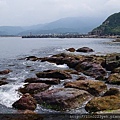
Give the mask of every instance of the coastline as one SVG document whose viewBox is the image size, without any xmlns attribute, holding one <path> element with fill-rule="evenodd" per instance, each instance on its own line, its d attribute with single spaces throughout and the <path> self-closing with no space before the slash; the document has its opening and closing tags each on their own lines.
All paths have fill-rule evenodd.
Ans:
<svg viewBox="0 0 120 120">
<path fill-rule="evenodd" d="M 96 35 L 82 34 L 43 34 L 39 35 L 30 35 L 22 36 L 22 38 L 109 38 L 113 39 L 120 38 L 120 35 L 115 35 L 111 36 L 107 35 L 103 36 Z"/>
<path fill-rule="evenodd" d="M 40 57 L 42 56 L 40 54 L 45 53 L 42 51 L 40 52 L 40 45 L 41 41 L 39 39 L 35 41 L 34 40 L 34 38 L 33 41 L 29 40 L 23 40 L 22 42 L 24 43 L 25 41 L 28 43 L 25 45 L 31 44 L 29 43 L 33 42 L 32 45 L 33 47 L 34 43 L 33 45 L 34 42 L 37 43 L 39 47 L 38 46 L 39 54 L 35 54 L 30 53 L 28 57 L 25 59 L 30 59 L 28 60 L 23 59 L 21 60 L 16 60 L 15 58 L 16 63 L 12 62 L 8 64 L 5 64 L 9 69 L 14 70 L 7 75 L 6 74 L 6 79 L 7 77 L 9 82 L 9 75 L 13 75 L 15 73 L 16 73 L 16 69 L 13 68 L 17 68 L 17 74 L 14 75 L 16 76 L 18 78 L 17 81 L 14 83 L 18 82 L 18 80 L 19 78 L 21 80 L 22 78 L 22 83 L 27 77 L 28 79 L 28 74 L 31 78 L 32 76 L 32 75 L 40 71 L 42 72 L 47 69 L 52 70 L 53 68 L 57 68 L 58 70 L 63 69 L 69 69 L 68 70 L 64 72 L 70 73 L 71 72 L 72 76 L 74 76 L 73 79 L 76 80 L 77 83 L 80 83 L 84 81 L 79 80 L 79 82 L 77 82 L 76 77 L 81 76 L 79 73 L 79 75 L 75 75 L 76 72 L 75 71 L 69 71 L 72 69 L 65 66 L 64 63 L 62 65 L 58 65 L 50 62 L 42 62 L 39 60 L 37 60 L 37 57 Z M 74 65 L 73 63 L 77 64 L 77 62 L 78 60 L 81 64 L 81 61 L 79 61 L 80 56 L 84 58 L 85 61 L 88 62 L 86 65 L 87 66 L 89 67 L 89 65 L 92 66 L 89 63 L 89 61 L 90 61 L 93 57 L 96 62 L 103 60 L 104 62 L 104 56 L 103 58 L 99 56 L 98 58 L 96 54 L 95 55 L 91 56 L 90 54 L 84 53 L 87 55 L 81 55 L 78 57 L 73 55 L 72 58 L 70 55 L 67 57 L 64 53 L 62 58 L 62 56 L 56 56 L 56 62 L 64 62 L 68 64 L 72 63 L 71 64 L 70 66 Z M 64 46 L 65 50 L 70 50 L 74 51 L 76 49 L 79 47 L 71 46 L 72 44 L 69 46 Z M 51 57 L 47 58 L 52 60 L 57 54 L 55 52 L 49 53 L 54 56 L 53 58 Z M 54 39 L 51 42 L 52 39 L 51 39 L 49 41 L 50 42 L 49 44 L 50 46 L 50 43 L 53 42 L 52 45 L 51 43 L 52 47 L 56 40 L 57 39 Z M 52 79 L 54 80 L 49 81 L 51 83 L 55 83 L 59 80 Z M 44 58 L 45 56 L 45 60 L 49 55 L 49 54 L 46 54 L 46 55 L 41 58 L 44 60 Z M 81 45 L 81 43 L 80 42 L 78 46 L 80 47 L 83 46 L 87 46 L 87 44 Z M 26 75 L 26 77 L 20 78 L 25 74 L 20 74 L 22 73 L 22 70 Z M 64 43 L 63 40 L 60 39 L 60 40 L 61 41 L 56 43 L 59 44 L 59 47 L 61 42 Z M 69 43 L 75 39 L 69 39 L 67 43 L 65 44 Z M 90 74 L 85 70 L 82 71 L 86 74 Z M 54 85 L 53 89 L 58 86 L 58 88 L 60 84 L 56 85 Z M 64 82 L 67 82 L 67 80 L 61 80 L 62 84 Z M 84 80 L 86 81 L 85 85 L 89 84 L 88 80 Z M 67 87 L 71 87 L 70 84 L 67 83 L 66 86 Z M 49 105 L 45 104 L 45 107 L 52 107 Z M 69 47 L 74 47 L 75 49 L 68 49 Z M 39 69 L 43 67 L 40 65 L 44 65 L 44 68 L 46 69 Z M 83 111 L 80 109 L 75 111 L 78 112 Z M 30 56 L 32 56 L 35 55 L 36 57 L 30 58 Z M 77 39 L 76 43 L 78 44 L 79 39 Z M 25 54 L 26 50 L 23 55 L 23 56 L 27 56 Z M 112 61 L 115 58 L 117 57 L 112 57 Z M 64 88 L 66 89 L 65 90 L 69 91 L 70 89 Z M 46 43 L 46 41 L 42 40 L 42 42 Z M 111 111 L 107 110 L 109 111 L 104 111 L 107 112 L 113 112 L 110 110 Z M 10 87 L 13 87 L 17 85 L 15 84 L 14 85 Z M 23 39 L 18 39 L 18 41 L 22 40 Z M 43 79 L 46 81 L 48 83 L 48 80 Z M 69 53 L 69 51 L 65 51 L 65 53 L 67 52 Z M 74 90 L 76 89 L 71 89 L 71 90 L 75 91 Z M 69 54 L 74 54 L 75 53 L 71 53 Z M 95 65 L 97 68 L 96 64 L 92 64 Z M 15 41 L 17 41 L 16 39 L 15 37 Z M 85 41 L 83 40 L 81 39 L 81 41 Z M 70 82 L 70 81 L 72 82 L 72 80 L 68 81 Z M 94 47 L 89 46 L 92 48 Z M 73 112 L 76 114 L 78 113 Z M 75 42 L 74 40 L 73 44 Z M 46 49 L 43 50 L 46 51 Z M 109 60 L 109 58 L 106 59 Z M 79 67 L 75 68 L 78 69 L 78 68 Z M 83 78 L 84 77 L 80 78 L 83 79 Z M 43 82 L 43 81 L 44 80 L 40 81 Z M 71 83 L 74 84 L 76 84 L 75 83 Z M 18 90 L 18 88 L 15 89 Z M 63 89 L 60 90 L 63 91 Z M 79 92 L 77 91 L 76 91 L 77 93 Z M 37 113 L 40 114 L 40 113 L 41 112 Z M 103 49 L 103 44 L 102 47 Z M 56 48 L 55 51 L 57 50 Z M 117 59 L 119 58 L 118 56 Z M 17 65 L 19 64 L 20 66 Z M 52 66 L 51 68 L 49 67 Z M 100 80 L 95 80 L 98 81 Z M 47 85 L 46 88 L 48 87 Z M 48 42 L 48 38 L 47 41 Z M 81 46 L 79 46 L 80 44 Z M 20 48 L 22 48 L 21 46 Z M 51 50 L 53 51 L 53 49 Z M 94 54 L 94 52 L 92 53 Z M 81 52 L 80 54 L 82 54 Z M 65 56 L 65 60 L 64 58 Z M 63 61 L 62 59 L 63 57 Z M 86 61 L 87 59 L 88 61 Z M 3 68 L 2 70 L 4 70 Z M 42 85 L 44 85 L 43 83 Z M 9 38 L 8 39 L 9 41 Z M 98 43 L 98 40 L 97 41 Z M 89 45 L 89 42 L 88 43 Z M 46 44 L 45 45 L 46 47 Z M 53 61 L 54 63 L 54 60 Z M 46 64 L 48 65 L 45 65 Z M 41 67 L 38 67 L 39 66 Z M 22 68 L 24 69 L 21 69 Z M 28 72 L 25 72 L 26 71 Z M 14 79 L 13 80 L 14 82 Z M 48 110 L 49 112 L 49 109 Z M 35 111 L 36 113 L 36 110 Z"/>
</svg>

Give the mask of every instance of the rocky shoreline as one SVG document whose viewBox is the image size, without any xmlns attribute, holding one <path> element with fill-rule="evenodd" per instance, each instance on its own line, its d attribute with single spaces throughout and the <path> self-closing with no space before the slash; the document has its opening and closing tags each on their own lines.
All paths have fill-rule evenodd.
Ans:
<svg viewBox="0 0 120 120">
<path fill-rule="evenodd" d="M 67 52 L 54 55 L 53 55 L 49 57 L 39 58 L 35 56 L 29 56 L 18 60 L 25 60 L 34 61 L 56 63 L 54 64 L 61 65 L 66 64 L 69 68 L 70 69 L 62 70 L 51 70 L 41 71 L 37 73 L 35 78 L 28 78 L 23 82 L 27 83 L 23 88 L 19 88 L 19 90 L 18 90 L 22 95 L 22 97 L 12 105 L 15 109 L 20 110 L 27 110 L 34 111 L 36 108 L 38 103 L 39 104 L 48 109 L 52 109 L 58 111 L 64 111 L 79 108 L 84 106 L 86 111 L 90 114 L 94 113 L 96 114 L 107 113 L 111 114 L 114 113 L 118 113 L 118 112 L 120 108 L 120 91 L 119 87 L 117 88 L 111 88 L 109 89 L 107 85 L 110 84 L 116 85 L 120 86 L 120 53 L 108 54 L 103 56 L 91 55 L 78 55 L 74 54 L 75 50 L 77 52 L 84 52 L 86 53 L 95 51 L 93 49 L 86 47 L 85 47 L 77 49 L 73 48 L 66 49 Z M 3 79 L 0 80 L 0 85 L 2 85 L 7 84 L 7 80 Z M 0 74 L 9 74 L 10 70 L 2 70 L 4 71 L 0 71 Z M 58 85 L 61 84 L 61 88 L 53 88 L 52 86 Z M 72 76 L 74 73 L 77 77 L 77 79 L 73 79 Z M 88 79 L 85 75 L 89 76 L 93 79 Z"/>
</svg>

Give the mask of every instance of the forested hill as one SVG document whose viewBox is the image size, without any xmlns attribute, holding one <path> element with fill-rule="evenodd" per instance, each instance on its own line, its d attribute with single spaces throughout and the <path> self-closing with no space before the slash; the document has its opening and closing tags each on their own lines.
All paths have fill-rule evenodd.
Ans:
<svg viewBox="0 0 120 120">
<path fill-rule="evenodd" d="M 91 34 L 94 35 L 120 35 L 120 12 L 118 13 L 116 13 L 108 17 L 108 18 L 102 23 L 103 24 L 98 27 L 92 30 Z"/>
</svg>

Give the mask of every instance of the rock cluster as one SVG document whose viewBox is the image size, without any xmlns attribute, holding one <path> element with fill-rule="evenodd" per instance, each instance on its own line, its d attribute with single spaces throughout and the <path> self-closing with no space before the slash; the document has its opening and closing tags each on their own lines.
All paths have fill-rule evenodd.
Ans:
<svg viewBox="0 0 120 120">
<path fill-rule="evenodd" d="M 89 56 L 82 55 L 78 55 L 67 53 L 59 53 L 61 54 L 54 55 L 50 57 L 38 58 L 34 56 L 25 57 L 27 61 L 28 60 L 34 61 L 39 60 L 40 62 L 44 62 L 46 61 L 51 63 L 55 63 L 59 65 L 65 64 L 71 69 L 63 70 L 51 70 L 41 71 L 37 73 L 36 72 L 36 77 L 32 78 L 27 78 L 24 83 L 27 83 L 24 87 L 19 89 L 19 90 L 23 95 L 20 99 L 13 104 L 13 106 L 17 109 L 24 109 L 35 110 L 37 104 L 39 104 L 45 107 L 46 108 L 58 110 L 62 111 L 67 110 L 74 109 L 82 106 L 85 105 L 85 108 L 88 113 L 110 110 L 115 110 L 120 109 L 120 93 L 119 89 L 115 88 L 110 88 L 108 91 L 107 86 L 107 84 L 114 84 L 119 85 L 120 83 L 120 58 L 119 54 L 111 54 L 104 56 L 89 55 Z M 86 52 L 93 52 L 93 50 L 89 48 L 89 49 L 85 47 L 75 51 Z M 71 48 L 66 50 L 73 52 L 76 50 L 72 48 Z M 77 75 L 78 79 L 73 78 L 72 74 Z M 86 75 L 92 78 L 93 79 L 88 79 L 87 77 L 83 76 Z M 61 86 L 58 88 L 52 86 L 59 85 Z M 107 70 L 109 70 L 109 75 L 107 71 Z M 88 102 L 86 105 L 84 103 Z M 82 76 L 81 73 L 83 74 Z"/>
</svg>

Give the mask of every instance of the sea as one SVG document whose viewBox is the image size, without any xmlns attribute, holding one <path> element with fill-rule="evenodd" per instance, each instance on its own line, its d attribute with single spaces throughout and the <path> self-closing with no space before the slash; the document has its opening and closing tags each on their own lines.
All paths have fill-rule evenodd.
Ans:
<svg viewBox="0 0 120 120">
<path fill-rule="evenodd" d="M 11 37 L 0 37 L 0 71 L 7 69 L 13 70 L 12 71 L 12 72 L 6 75 L 0 75 L 0 79 L 5 78 L 7 78 L 8 84 L 0 86 L 0 113 L 16 113 L 17 111 L 12 106 L 13 103 L 21 97 L 21 95 L 18 91 L 18 89 L 24 85 L 24 80 L 27 78 L 31 77 L 35 77 L 35 73 L 41 71 L 52 69 L 69 69 L 67 65 L 65 64 L 61 65 L 57 65 L 52 63 L 47 62 L 33 61 L 19 60 L 22 58 L 29 57 L 27 56 L 47 57 L 56 54 L 64 52 L 69 53 L 69 52 L 65 50 L 72 47 L 76 49 L 83 47 L 89 47 L 91 48 L 95 51 L 91 53 L 79 53 L 75 52 L 74 54 L 83 54 L 87 55 L 91 54 L 100 55 L 104 55 L 110 53 L 120 53 L 120 42 L 113 42 L 112 43 L 113 39 L 103 38 L 31 38 Z M 36 111 L 36 112 L 41 113 L 47 113 L 45 112 L 55 113 L 59 111 L 56 111 L 44 108 L 42 106 L 38 105 Z M 65 112 L 78 113 L 76 112 L 82 113 L 86 113 L 86 112 L 83 105 L 83 108 L 79 108 L 74 110 L 68 111 Z M 57 85 L 51 87 L 55 87 L 54 88 L 60 87 L 63 85 Z M 77 76 L 73 76 L 74 78 Z"/>
</svg>

